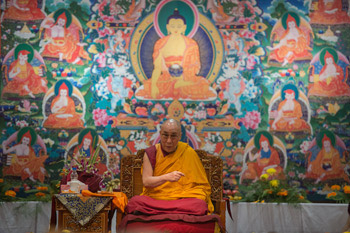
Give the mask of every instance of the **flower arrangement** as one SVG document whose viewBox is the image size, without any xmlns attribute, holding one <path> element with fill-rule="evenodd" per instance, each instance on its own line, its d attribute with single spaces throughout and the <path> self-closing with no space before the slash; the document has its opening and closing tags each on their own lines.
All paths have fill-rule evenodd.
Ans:
<svg viewBox="0 0 350 233">
<path fill-rule="evenodd" d="M 350 203 L 350 185 L 346 185 L 342 187 L 338 185 L 332 185 L 331 188 L 332 192 L 328 193 L 326 197 L 328 199 L 333 200 L 340 203 Z"/>
<path fill-rule="evenodd" d="M 102 181 L 101 179 L 100 186 L 101 190 L 104 190 L 108 192 L 113 192 L 114 189 L 117 189 L 120 183 L 120 180 L 116 178 L 117 179 L 113 179 L 113 176 L 111 172 L 110 171 L 106 171 L 102 176 Z"/>
<path fill-rule="evenodd" d="M 108 170 L 101 175 L 99 173 L 98 166 L 96 166 L 100 163 L 99 154 L 101 147 L 100 145 L 97 145 L 96 149 L 90 158 L 89 156 L 85 154 L 83 150 L 80 150 L 74 154 L 72 160 L 69 162 L 67 162 L 61 172 L 61 176 L 67 176 L 72 170 L 75 166 L 78 173 L 87 173 L 93 175 L 97 180 L 101 180 L 99 182 L 99 189 L 103 191 L 113 192 L 113 190 L 118 188 L 120 181 L 119 179 L 113 179 L 113 175 L 111 171 Z"/>
<path fill-rule="evenodd" d="M 306 198 L 305 200 L 306 192 L 302 189 L 291 185 L 285 180 L 281 180 L 277 179 L 276 175 L 276 171 L 273 167 L 266 170 L 266 174 L 262 174 L 259 179 L 255 182 L 248 186 L 241 187 L 241 192 L 236 192 L 234 196 L 229 198 L 233 201 L 255 202 L 259 202 L 264 203 L 264 202 L 287 203 L 300 203 L 309 202 Z"/>
</svg>

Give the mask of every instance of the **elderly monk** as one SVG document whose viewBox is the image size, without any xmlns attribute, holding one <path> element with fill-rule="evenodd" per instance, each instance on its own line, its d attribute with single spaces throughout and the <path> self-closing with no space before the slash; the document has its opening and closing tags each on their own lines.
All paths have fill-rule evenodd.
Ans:
<svg viewBox="0 0 350 233">
<path fill-rule="evenodd" d="M 160 143 L 146 149 L 143 160 L 143 166 L 142 177 L 144 188 L 141 196 L 147 196 L 157 200 L 173 200 L 193 198 L 202 200 L 207 203 L 209 213 L 213 212 L 214 208 L 210 198 L 211 188 L 202 164 L 196 152 L 187 144 L 179 141 L 181 137 L 181 126 L 179 122 L 173 119 L 169 119 L 162 124 L 160 132 L 161 138 Z"/>
</svg>

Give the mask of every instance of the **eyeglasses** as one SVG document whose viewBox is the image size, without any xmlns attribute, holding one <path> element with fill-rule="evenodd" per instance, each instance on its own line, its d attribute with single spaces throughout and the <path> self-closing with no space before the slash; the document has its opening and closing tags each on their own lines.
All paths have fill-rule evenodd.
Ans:
<svg viewBox="0 0 350 233">
<path fill-rule="evenodd" d="M 170 137 L 171 140 L 175 140 L 178 139 L 179 135 L 177 134 L 170 134 L 172 135 L 166 134 L 161 134 L 161 138 L 165 140 L 166 140 Z"/>
</svg>

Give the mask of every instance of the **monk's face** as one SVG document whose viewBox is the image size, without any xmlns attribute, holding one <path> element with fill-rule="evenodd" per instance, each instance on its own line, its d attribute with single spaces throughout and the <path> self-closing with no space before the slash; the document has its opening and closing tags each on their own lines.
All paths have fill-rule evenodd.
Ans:
<svg viewBox="0 0 350 233">
<path fill-rule="evenodd" d="M 27 137 L 23 137 L 22 140 L 22 144 L 27 145 L 29 145 L 30 141 L 31 140 Z"/>
<path fill-rule="evenodd" d="M 87 138 L 84 138 L 83 145 L 84 149 L 88 149 L 91 144 L 91 139 Z"/>
<path fill-rule="evenodd" d="M 292 93 L 287 93 L 285 94 L 285 98 L 288 100 L 292 100 L 296 97 L 295 96 L 294 92 L 290 92 Z"/>
<path fill-rule="evenodd" d="M 333 64 L 333 59 L 331 57 L 327 57 L 329 58 L 326 58 L 326 62 L 328 66 L 329 65 Z"/>
<path fill-rule="evenodd" d="M 161 130 L 160 129 L 161 141 L 161 145 L 164 151 L 168 153 L 174 152 L 176 150 L 178 143 L 181 138 L 181 130 L 177 124 L 173 122 L 169 122 L 164 124 L 163 123 Z"/>
<path fill-rule="evenodd" d="M 18 58 L 21 64 L 25 63 L 28 59 L 28 55 L 25 55 L 21 53 L 20 52 Z"/>
<path fill-rule="evenodd" d="M 186 25 L 182 19 L 170 19 L 169 22 L 166 27 L 168 31 L 168 34 L 184 34 L 186 29 Z"/>
<path fill-rule="evenodd" d="M 60 18 L 59 18 L 57 22 L 57 26 L 58 25 L 62 27 L 64 27 L 66 22 L 64 19 Z"/>
<path fill-rule="evenodd" d="M 261 146 L 264 151 L 267 152 L 269 149 L 269 144 L 267 140 L 265 140 L 261 142 Z"/>
<path fill-rule="evenodd" d="M 62 96 L 66 97 L 68 93 L 66 89 L 61 89 L 60 92 L 60 96 Z"/>
</svg>

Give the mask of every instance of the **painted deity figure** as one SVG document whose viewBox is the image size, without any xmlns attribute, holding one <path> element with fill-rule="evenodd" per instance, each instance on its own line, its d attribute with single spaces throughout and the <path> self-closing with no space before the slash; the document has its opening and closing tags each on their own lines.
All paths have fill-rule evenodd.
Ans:
<svg viewBox="0 0 350 233">
<path fill-rule="evenodd" d="M 344 80 L 345 75 L 342 67 L 337 64 L 338 60 L 338 56 L 336 51 L 332 49 L 324 49 L 320 54 L 320 61 L 323 66 L 318 76 L 314 74 L 312 76 L 314 83 L 309 85 L 309 91 L 308 95 L 321 96 L 327 97 L 346 96 L 350 96 L 350 88 L 348 84 Z"/>
<path fill-rule="evenodd" d="M 5 76 L 8 82 L 2 91 L 2 95 L 7 93 L 12 94 L 17 94 L 20 96 L 29 96 L 35 99 L 35 95 L 42 93 L 44 93 L 48 90 L 47 85 L 47 80 L 36 73 L 33 67 L 30 63 L 34 56 L 34 52 L 32 48 L 23 44 L 16 47 L 14 54 L 15 60 L 11 64 L 9 68 L 8 78 L 6 73 Z"/>
<path fill-rule="evenodd" d="M 312 6 L 313 11 L 310 12 L 310 23 L 313 24 L 327 24 L 325 25 L 334 24 L 341 24 L 350 23 L 350 17 L 347 13 L 347 12 L 343 10 L 343 1 L 337 0 L 319 0 L 317 1 L 313 1 Z"/>
<path fill-rule="evenodd" d="M 79 134 L 78 141 L 78 145 L 74 148 L 73 157 L 73 158 L 77 160 L 81 156 L 85 158 L 90 158 L 90 159 L 95 155 L 97 143 L 98 143 L 99 137 L 96 132 L 90 129 L 85 129 Z M 97 155 L 96 159 L 97 165 L 94 167 L 98 169 L 98 174 L 102 175 L 107 169 L 106 165 L 102 163 L 99 155 Z"/>
<path fill-rule="evenodd" d="M 19 20 L 23 21 L 34 20 L 40 20 L 45 18 L 46 16 L 37 5 L 37 0 L 12 0 L 12 3 L 10 7 L 6 10 L 5 9 L 4 19 Z"/>
<path fill-rule="evenodd" d="M 343 154 L 342 159 L 338 149 L 334 146 L 336 146 L 336 139 L 333 133 L 328 132 L 323 132 L 317 140 L 317 145 L 319 149 L 317 155 L 311 155 L 308 160 L 308 165 L 306 175 L 307 179 L 308 178 L 316 179 L 316 183 L 324 180 L 335 179 L 343 179 L 349 182 L 349 178 L 344 170 L 345 166 L 345 157 Z"/>
<path fill-rule="evenodd" d="M 248 179 L 253 180 L 257 180 L 261 175 L 266 173 L 266 170 L 273 167 L 276 171 L 277 176 L 283 177 L 283 169 L 278 151 L 273 147 L 274 143 L 273 138 L 271 134 L 265 131 L 261 131 L 256 134 L 254 138 L 254 142 L 257 152 L 253 154 L 250 150 L 248 154 L 249 159 L 246 164 L 246 168 L 242 171 L 241 180 Z"/>
<path fill-rule="evenodd" d="M 200 60 L 199 47 L 196 41 L 184 35 L 186 28 L 186 20 L 176 8 L 173 14 L 168 17 L 166 27 L 168 32 L 167 36 L 161 38 L 155 43 L 153 55 L 154 70 L 150 79 L 145 81 L 143 87 L 138 90 L 136 94 L 136 97 L 156 99 L 170 98 L 177 99 L 206 99 L 215 97 L 216 93 L 210 89 L 209 82 L 203 77 L 197 75 L 200 70 L 201 64 Z"/>
<path fill-rule="evenodd" d="M 84 123 L 82 119 L 81 120 L 81 115 L 76 112 L 76 105 L 74 101 L 71 97 L 72 91 L 72 87 L 68 84 L 70 88 L 67 86 L 68 81 L 64 82 L 61 82 L 59 87 L 55 86 L 55 91 L 56 97 L 52 101 L 50 109 L 51 113 L 45 121 L 44 120 L 43 126 L 47 128 L 64 128 L 68 129 L 73 128 L 84 128 Z"/>
<path fill-rule="evenodd" d="M 223 98 L 226 99 L 229 106 L 233 104 L 234 105 L 236 110 L 237 110 L 237 115 L 241 115 L 242 114 L 241 109 L 241 103 L 240 98 L 244 91 L 246 86 L 244 80 L 241 75 L 239 71 L 240 69 L 240 62 L 235 62 L 235 54 L 234 56 L 228 55 L 227 62 L 223 67 L 223 72 L 222 77 L 217 80 L 222 82 L 219 83 L 223 90 Z M 223 81 L 220 80 L 223 79 Z"/>
<path fill-rule="evenodd" d="M 3 168 L 3 174 L 6 176 L 20 176 L 22 180 L 29 179 L 34 182 L 38 180 L 43 183 L 46 175 L 47 177 L 47 173 L 44 167 L 44 163 L 48 156 L 46 155 L 41 155 L 37 157 L 34 150 L 32 146 L 35 144 L 37 138 L 38 138 L 34 130 L 27 127 L 21 129 L 17 134 L 17 132 L 13 135 L 17 137 L 17 141 L 18 143 L 11 147 L 7 148 L 9 144 L 14 140 L 12 136 L 7 140 L 2 143 L 2 146 L 4 154 L 9 154 L 13 156 L 10 166 Z M 41 146 L 45 146 L 42 142 Z"/>
<path fill-rule="evenodd" d="M 310 42 L 310 37 L 305 30 L 304 32 L 299 26 L 300 24 L 300 19 L 298 15 L 290 12 L 285 14 L 282 18 L 282 23 L 284 31 L 279 40 L 278 44 L 272 47 L 267 45 L 267 48 L 272 51 L 268 60 L 276 60 L 284 66 L 293 63 L 296 59 L 301 58 L 310 57 L 312 56 L 310 52 L 313 49 L 309 46 Z"/>
<path fill-rule="evenodd" d="M 60 9 L 54 13 L 53 18 L 49 16 L 45 19 L 41 25 L 45 29 L 44 39 L 40 42 L 42 49 L 42 56 L 58 58 L 60 62 L 65 59 L 67 62 L 80 65 L 84 65 L 82 59 L 90 60 L 88 53 L 84 49 L 84 43 L 81 43 L 79 33 L 81 33 L 81 26 L 76 21 L 75 17 L 68 11 L 64 9 Z"/>
<path fill-rule="evenodd" d="M 286 84 L 282 89 L 281 94 L 282 103 L 281 101 L 278 105 L 277 113 L 276 111 L 274 119 L 270 120 L 271 130 L 274 131 L 291 132 L 302 131 L 306 131 L 310 132 L 311 128 L 307 122 L 303 118 L 303 114 L 301 105 L 298 101 L 299 96 L 299 92 L 295 86 L 290 84 Z"/>
</svg>

